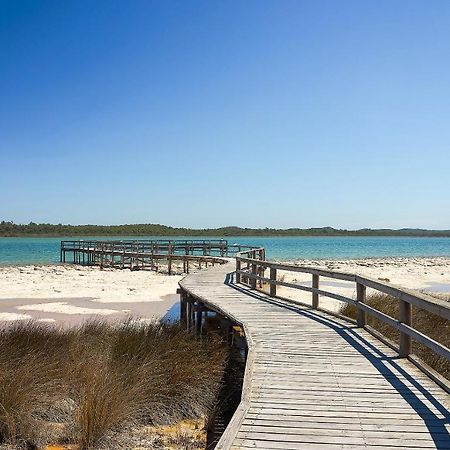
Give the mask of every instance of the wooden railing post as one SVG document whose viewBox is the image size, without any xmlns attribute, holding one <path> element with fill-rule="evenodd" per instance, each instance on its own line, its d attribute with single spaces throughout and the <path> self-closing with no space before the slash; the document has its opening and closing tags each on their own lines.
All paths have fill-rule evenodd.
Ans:
<svg viewBox="0 0 450 450">
<path fill-rule="evenodd" d="M 313 291 L 312 294 L 312 305 L 313 309 L 318 309 L 319 305 L 319 295 L 318 293 Z M 314 289 L 318 289 L 319 287 L 319 275 L 313 274 L 312 277 L 312 288 Z"/>
<path fill-rule="evenodd" d="M 253 276 L 252 277 L 250 281 L 251 289 L 256 289 L 257 281 L 256 277 L 257 273 L 257 265 L 256 263 L 252 263 L 251 266 L 251 272 Z"/>
<path fill-rule="evenodd" d="M 409 326 L 413 325 L 412 324 L 412 309 L 411 304 L 405 301 L 400 300 L 399 317 L 399 322 Z M 400 332 L 400 340 L 399 357 L 407 357 L 411 353 L 412 347 L 411 337 L 407 333 Z"/>
<path fill-rule="evenodd" d="M 237 259 L 236 260 L 236 283 L 239 284 L 241 283 L 241 274 L 237 272 L 241 270 L 241 261 Z"/>
<path fill-rule="evenodd" d="M 358 303 L 365 303 L 366 297 L 366 286 L 360 283 L 357 283 L 357 299 L 356 299 Z M 365 327 L 366 323 L 366 312 L 360 308 L 357 308 L 357 326 L 360 327 Z"/>
<path fill-rule="evenodd" d="M 277 280 L 277 269 L 275 268 L 270 268 L 270 281 L 276 282 Z M 270 296 L 272 297 L 276 297 L 277 285 L 272 283 L 270 285 Z"/>
</svg>

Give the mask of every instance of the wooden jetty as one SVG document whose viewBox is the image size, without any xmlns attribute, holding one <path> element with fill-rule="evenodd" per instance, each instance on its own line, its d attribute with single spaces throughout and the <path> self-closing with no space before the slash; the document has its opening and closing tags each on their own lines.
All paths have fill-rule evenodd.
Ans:
<svg viewBox="0 0 450 450">
<path fill-rule="evenodd" d="M 159 240 L 67 240 L 61 241 L 60 256 L 60 261 L 64 263 L 69 262 L 85 265 L 92 265 L 124 269 L 166 271 L 171 275 L 178 264 L 180 269 L 178 272 L 188 273 L 193 268 L 198 269 L 225 262 L 224 258 L 251 247 L 246 245 L 230 244 L 225 239 L 215 240 Z"/>
<path fill-rule="evenodd" d="M 230 246 L 226 241 L 139 241 L 66 241 L 61 247 L 61 260 L 66 262 L 66 252 L 73 253 L 73 261 L 122 268 L 154 268 L 156 261 L 165 261 L 171 274 L 170 260 L 187 261 L 203 258 L 203 267 L 214 266 L 188 275 L 180 282 L 181 319 L 191 331 L 201 334 L 205 313 L 212 310 L 241 328 L 247 346 L 246 366 L 241 403 L 217 444 L 217 449 L 314 449 L 327 450 L 386 449 L 450 449 L 450 384 L 412 354 L 415 341 L 426 346 L 441 357 L 450 360 L 450 350 L 414 328 L 414 312 L 417 307 L 450 321 L 450 304 L 420 293 L 354 274 L 266 261 L 264 248 Z M 393 318 L 365 303 L 367 288 L 395 297 L 399 303 L 399 319 Z M 358 312 L 356 322 L 322 308 L 319 301 L 322 296 L 354 305 Z M 356 298 L 349 298 L 320 288 L 322 278 L 355 283 Z M 399 343 L 394 343 L 387 340 L 365 323 L 369 314 L 399 331 Z M 311 292 L 311 303 L 306 304 L 280 297 L 277 292 L 278 286 Z M 278 276 L 281 271 L 311 274 L 311 287 L 283 281 Z"/>
<path fill-rule="evenodd" d="M 236 255 L 236 267 L 230 262 L 187 276 L 180 282 L 181 298 L 181 316 L 191 330 L 201 331 L 203 311 L 212 310 L 243 327 L 248 346 L 246 369 L 241 403 L 217 445 L 217 449 L 319 449 L 323 450 L 346 449 L 450 449 L 449 383 L 411 354 L 413 340 L 424 344 L 443 357 L 450 359 L 450 350 L 413 328 L 413 308 L 418 307 L 450 320 L 450 304 L 430 297 L 352 274 L 266 262 L 261 248 Z M 396 320 L 364 303 L 367 287 L 391 295 L 399 300 L 400 318 Z M 351 321 L 320 308 L 320 295 L 355 305 L 359 312 L 357 321 Z M 319 288 L 320 277 L 356 282 L 356 299 L 347 298 Z M 385 340 L 366 324 L 366 314 L 371 314 L 397 329 L 401 335 L 398 346 Z M 280 286 L 311 291 L 311 305 L 302 304 L 277 297 L 276 287 Z M 312 277 L 312 287 L 277 280 L 279 270 L 309 273 Z M 265 284 L 269 286 L 269 293 L 262 292 L 261 287 Z"/>
</svg>

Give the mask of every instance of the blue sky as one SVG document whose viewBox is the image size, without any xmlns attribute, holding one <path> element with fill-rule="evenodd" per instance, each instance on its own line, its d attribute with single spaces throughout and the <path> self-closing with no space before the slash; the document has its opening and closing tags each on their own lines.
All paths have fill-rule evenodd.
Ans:
<svg viewBox="0 0 450 450">
<path fill-rule="evenodd" d="M 235 225 L 254 227 L 405 227 L 450 228 L 450 1 L 138 1 L 30 1 L 0 0 L 0 220 L 109 224 L 154 222 L 177 226 L 208 227 Z"/>
</svg>

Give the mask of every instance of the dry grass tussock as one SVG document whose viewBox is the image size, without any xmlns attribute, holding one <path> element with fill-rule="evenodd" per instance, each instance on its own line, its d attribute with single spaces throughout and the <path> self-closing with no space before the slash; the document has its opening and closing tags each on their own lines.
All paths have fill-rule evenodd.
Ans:
<svg viewBox="0 0 450 450">
<path fill-rule="evenodd" d="M 32 322 L 17 322 L 0 330 L 0 444 L 12 445 L 16 448 L 40 448 L 47 444 L 56 442 L 76 445 L 80 450 L 99 449 L 130 448 L 126 432 L 144 427 L 172 424 L 180 420 L 207 417 L 214 407 L 223 374 L 227 351 L 220 339 L 213 336 L 199 340 L 174 324 L 127 322 L 115 325 L 100 321 L 91 321 L 76 329 L 64 330 L 51 325 Z"/>
<path fill-rule="evenodd" d="M 413 324 L 414 328 L 449 348 L 450 346 L 450 332 L 449 321 L 426 311 L 413 307 Z M 450 362 L 444 358 L 439 356 L 422 344 L 413 341 L 413 353 L 416 355 L 432 368 L 446 378 L 450 380 Z M 367 304 L 398 320 L 399 314 L 399 301 L 392 297 L 384 294 L 375 294 L 367 297 Z M 399 332 L 386 324 L 368 314 L 367 317 L 367 323 L 389 339 L 397 343 L 399 342 Z M 344 315 L 352 318 L 356 318 L 356 308 L 352 305 L 348 304 L 343 306 L 340 312 Z M 438 298 L 450 301 L 450 295 L 430 294 Z"/>
</svg>

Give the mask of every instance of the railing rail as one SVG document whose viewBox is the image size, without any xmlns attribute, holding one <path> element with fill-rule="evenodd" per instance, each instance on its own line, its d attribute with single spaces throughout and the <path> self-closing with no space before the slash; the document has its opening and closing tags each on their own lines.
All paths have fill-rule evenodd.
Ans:
<svg viewBox="0 0 450 450">
<path fill-rule="evenodd" d="M 244 250 L 254 248 L 250 246 L 241 244 L 230 244 L 226 239 L 192 240 L 185 240 L 181 239 L 173 240 L 168 239 L 148 240 L 141 240 L 65 240 L 61 241 L 61 252 L 80 251 L 82 250 L 119 251 L 151 252 L 156 253 L 160 252 L 171 253 L 182 252 L 186 254 L 189 252 L 193 254 L 201 252 L 205 255 L 212 252 L 220 253 L 220 257 L 230 253 L 233 255 Z"/>
<path fill-rule="evenodd" d="M 320 296 L 328 297 L 354 306 L 357 310 L 357 317 L 356 322 L 359 327 L 367 327 L 367 313 L 399 331 L 400 337 L 397 349 L 400 357 L 408 357 L 412 351 L 412 340 L 419 342 L 440 356 L 450 360 L 450 349 L 414 328 L 413 323 L 413 306 L 429 312 L 450 321 L 450 303 L 425 294 L 398 287 L 389 283 L 350 273 L 323 269 L 272 262 L 265 260 L 265 253 L 263 248 L 255 248 L 250 250 L 236 253 L 236 282 L 249 285 L 253 290 L 265 283 L 269 285 L 269 294 L 272 298 L 277 296 L 277 286 L 281 286 L 294 289 L 311 292 L 312 296 L 312 307 L 318 310 Z M 396 319 L 374 308 L 366 303 L 366 292 L 367 288 L 392 296 L 399 302 L 399 317 Z M 351 298 L 321 289 L 319 285 L 320 277 L 352 282 L 356 283 L 356 299 Z M 277 279 L 278 270 L 300 273 L 312 274 L 311 287 L 295 283 L 287 282 Z M 269 277 L 264 275 L 269 269 Z"/>
</svg>

